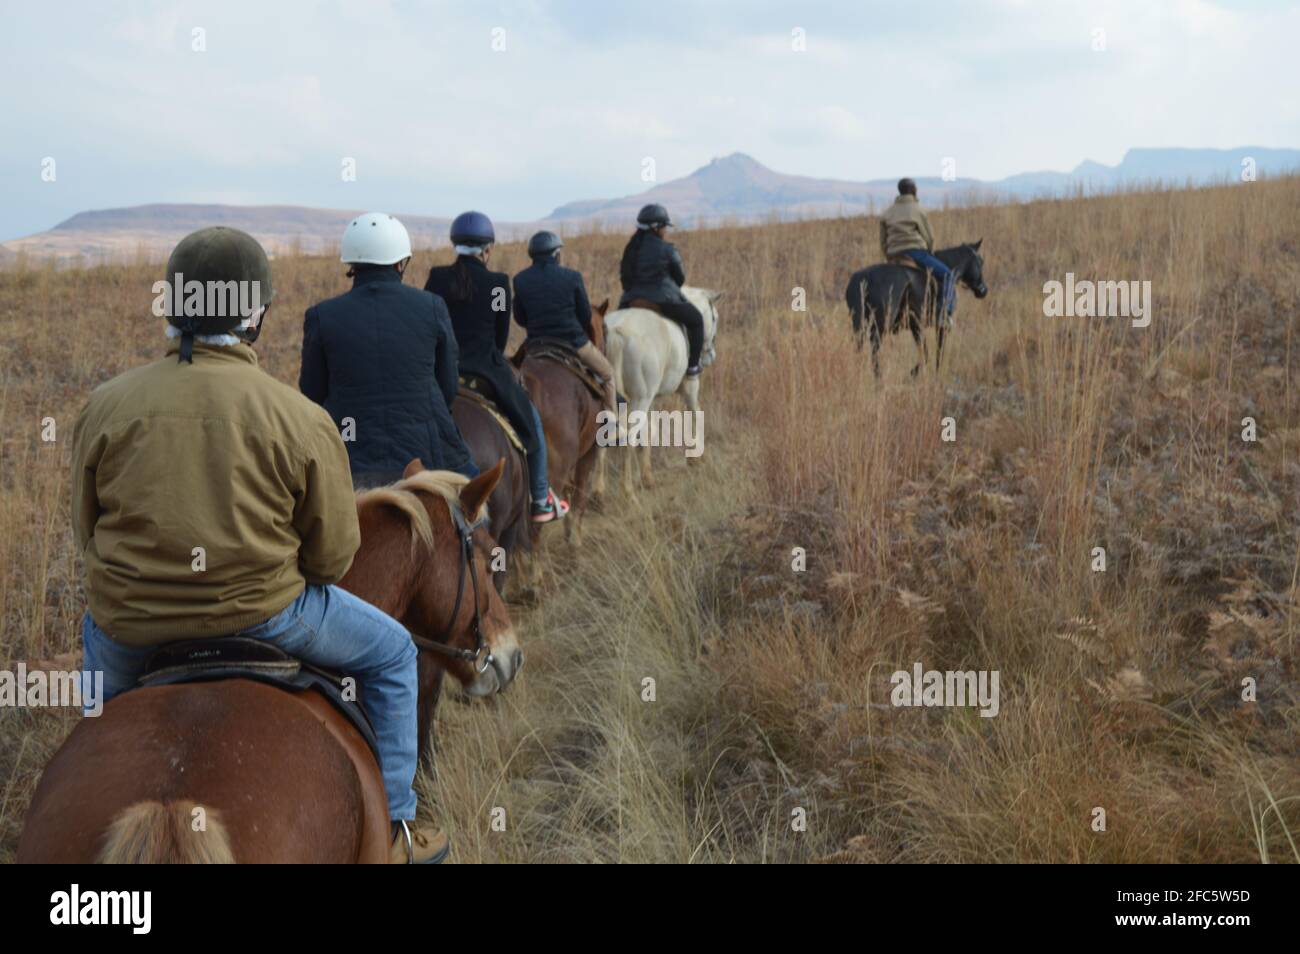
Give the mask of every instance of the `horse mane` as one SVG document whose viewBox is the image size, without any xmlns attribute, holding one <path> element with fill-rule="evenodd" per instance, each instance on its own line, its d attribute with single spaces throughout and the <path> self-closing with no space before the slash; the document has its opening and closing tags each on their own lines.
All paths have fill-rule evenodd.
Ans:
<svg viewBox="0 0 1300 954">
<path fill-rule="evenodd" d="M 391 506 L 407 516 L 410 526 L 412 548 L 421 542 L 432 551 L 433 545 L 432 525 L 428 511 L 421 501 L 420 495 L 441 497 L 454 512 L 461 509 L 459 493 L 469 482 L 469 478 L 452 471 L 436 470 L 419 472 L 387 486 L 362 491 L 357 494 L 357 507 L 359 512 L 367 508 Z"/>
</svg>

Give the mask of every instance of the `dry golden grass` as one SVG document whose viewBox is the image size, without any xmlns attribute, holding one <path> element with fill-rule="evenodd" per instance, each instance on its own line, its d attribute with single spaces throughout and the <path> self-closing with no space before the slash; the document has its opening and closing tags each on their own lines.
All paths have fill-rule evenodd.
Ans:
<svg viewBox="0 0 1300 954">
<path fill-rule="evenodd" d="M 1294 398 L 1292 336 L 1300 309 L 1300 179 L 1224 188 L 944 211 L 932 217 L 942 245 L 984 236 L 988 300 L 963 295 L 942 373 L 907 379 L 915 354 L 906 336 L 886 340 L 881 383 L 851 346 L 842 292 L 850 272 L 877 257 L 874 223 L 854 218 L 680 234 L 693 283 L 724 289 L 718 363 L 704 377 L 706 453 L 695 463 L 658 450 L 659 487 L 628 501 L 614 479 L 581 553 L 550 539 L 543 604 L 515 610 L 529 664 L 511 692 L 487 704 L 443 703 L 437 778 L 421 780 L 424 807 L 454 830 L 456 861 L 1296 861 L 1300 818 L 1296 640 L 1300 423 Z M 148 312 L 156 265 L 55 270 L 29 265 L 0 274 L 0 421 L 0 659 L 43 659 L 76 650 L 82 597 L 67 509 L 67 441 L 76 412 L 93 385 L 158 353 L 162 330 Z M 73 723 L 69 713 L 0 711 L 0 858 L 11 857 L 39 769 Z M 301 256 L 275 262 L 278 295 L 260 350 L 268 372 L 295 381 L 302 309 L 346 287 L 337 263 Z M 1118 319 L 1044 318 L 1042 284 L 1070 271 L 1082 278 L 1152 280 L 1156 315 L 1145 331 Z M 889 673 L 919 662 L 932 669 L 999 669 L 1001 714 L 889 706 Z M 595 300 L 614 293 L 622 235 L 571 239 L 566 262 L 584 271 Z M 502 247 L 495 261 L 512 272 L 524 264 L 519 247 Z M 1244 416 L 1258 420 L 1260 442 L 1240 440 Z M 1241 679 L 1258 681 L 1258 703 L 1241 703 Z M 54 417 L 60 440 L 41 443 L 41 418 Z M 809 311 L 790 310 L 794 287 L 807 289 Z M 1107 572 L 1090 570 L 1094 546 L 1106 547 Z M 957 441 L 940 440 L 941 418 L 956 419 Z M 807 572 L 791 570 L 792 547 L 807 550 Z M 1107 811 L 1107 832 L 1091 829 L 1095 807 Z M 423 253 L 409 274 L 421 281 L 432 256 Z M 808 830 L 792 831 L 792 811 L 803 808 Z M 645 678 L 655 679 L 655 702 L 642 701 Z M 505 831 L 491 829 L 495 808 L 505 809 Z"/>
</svg>

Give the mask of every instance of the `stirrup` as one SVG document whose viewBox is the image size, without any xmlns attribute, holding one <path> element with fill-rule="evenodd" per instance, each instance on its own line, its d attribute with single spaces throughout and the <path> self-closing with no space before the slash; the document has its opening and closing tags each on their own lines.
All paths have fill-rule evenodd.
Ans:
<svg viewBox="0 0 1300 954">
<path fill-rule="evenodd" d="M 412 836 L 407 821 L 399 818 L 398 823 L 400 825 L 406 849 L 407 860 L 407 864 L 414 864 L 414 849 Z"/>
</svg>

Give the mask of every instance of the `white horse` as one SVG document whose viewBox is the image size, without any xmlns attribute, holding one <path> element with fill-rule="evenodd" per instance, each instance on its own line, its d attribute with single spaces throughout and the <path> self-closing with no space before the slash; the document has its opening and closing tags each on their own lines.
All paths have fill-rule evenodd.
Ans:
<svg viewBox="0 0 1300 954">
<path fill-rule="evenodd" d="M 677 323 L 645 308 L 627 308 L 612 312 L 605 317 L 607 355 L 615 371 L 617 388 L 627 401 L 629 416 L 635 411 L 648 412 L 656 398 L 681 392 L 690 411 L 699 411 L 700 375 L 687 377 L 688 343 L 684 329 Z M 717 303 L 723 292 L 683 285 L 682 293 L 703 315 L 704 344 L 701 356 L 701 366 L 709 366 L 716 358 L 715 343 L 718 321 Z M 640 480 L 646 486 L 652 486 L 650 447 L 647 441 L 640 456 Z M 623 468 L 623 485 L 630 494 L 632 488 L 632 461 L 629 457 Z M 596 481 L 598 493 L 604 486 L 604 457 L 602 453 Z"/>
</svg>

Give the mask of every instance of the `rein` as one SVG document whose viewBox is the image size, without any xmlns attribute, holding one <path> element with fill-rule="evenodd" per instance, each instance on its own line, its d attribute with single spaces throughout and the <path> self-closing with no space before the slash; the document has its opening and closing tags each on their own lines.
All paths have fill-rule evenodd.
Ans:
<svg viewBox="0 0 1300 954">
<path fill-rule="evenodd" d="M 472 540 L 473 531 L 487 524 L 487 516 L 481 516 L 471 524 L 466 520 L 461 508 L 448 504 L 457 531 L 460 552 L 457 591 L 454 607 L 447 623 L 437 640 L 431 640 L 412 633 L 411 638 L 416 647 L 457 659 L 474 663 L 476 672 L 481 673 L 494 663 L 494 658 L 485 641 L 482 630 L 479 586 L 475 569 L 476 558 Z M 473 633 L 475 640 L 475 650 L 470 650 L 447 646 L 446 642 L 451 636 L 463 602 L 467 572 L 470 578 L 474 601 L 474 616 Z"/>
</svg>

